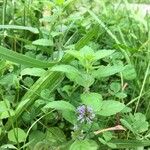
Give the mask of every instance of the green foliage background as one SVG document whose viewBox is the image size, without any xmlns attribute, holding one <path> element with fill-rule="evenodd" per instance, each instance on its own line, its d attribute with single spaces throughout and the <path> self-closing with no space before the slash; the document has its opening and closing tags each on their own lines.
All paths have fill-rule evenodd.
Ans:
<svg viewBox="0 0 150 150">
<path fill-rule="evenodd" d="M 25 0 L 0 0 L 0 39 L 1 43 L 0 50 L 0 149 L 36 150 L 61 149 L 75 150 L 117 149 L 143 149 L 150 146 L 150 131 L 149 127 L 150 119 L 150 104 L 149 100 L 150 96 L 150 30 L 150 12 L 145 13 L 140 5 L 138 10 L 130 4 L 146 4 L 150 8 L 150 0 L 95 0 L 91 1 L 87 0 Z M 90 125 L 86 120 L 82 124 L 78 118 L 77 108 L 82 105 L 92 108 L 95 117 Z"/>
</svg>

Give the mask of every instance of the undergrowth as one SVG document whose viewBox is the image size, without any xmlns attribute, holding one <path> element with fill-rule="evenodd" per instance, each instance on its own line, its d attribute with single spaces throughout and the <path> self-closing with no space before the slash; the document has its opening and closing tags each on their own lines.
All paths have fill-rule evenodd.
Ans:
<svg viewBox="0 0 150 150">
<path fill-rule="evenodd" d="M 82 150 L 131 149 L 140 150 L 147 149 L 150 145 L 150 130 L 149 126 L 150 120 L 150 59 L 150 34 L 149 30 L 150 26 L 150 11 L 144 11 L 143 7 L 139 5 L 137 9 L 134 4 L 149 4 L 149 1 L 135 0 L 131 1 L 123 0 L 118 1 L 100 0 L 57 0 L 53 1 L 47 0 L 2 0 L 0 4 L 0 40 L 1 40 L 0 53 L 0 149 L 5 150 L 9 149 L 26 150 Z"/>
</svg>

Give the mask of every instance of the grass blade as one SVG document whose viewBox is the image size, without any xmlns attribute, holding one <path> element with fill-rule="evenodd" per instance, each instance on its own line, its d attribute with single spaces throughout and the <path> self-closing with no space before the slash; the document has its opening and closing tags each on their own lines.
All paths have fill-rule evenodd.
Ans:
<svg viewBox="0 0 150 150">
<path fill-rule="evenodd" d="M 1 46 L 0 47 L 0 57 L 9 61 L 13 61 L 12 62 L 28 66 L 29 67 L 43 68 L 47 68 L 53 66 L 55 64 L 57 63 L 55 62 L 46 62 L 38 60 L 35 59 L 24 55 L 13 51 L 12 50 L 8 50 L 8 49 Z"/>
<path fill-rule="evenodd" d="M 103 20 L 101 20 L 97 17 L 95 13 L 90 10 L 88 10 L 89 13 L 93 18 L 96 22 L 98 22 L 99 25 L 103 28 L 105 29 L 103 30 L 107 30 L 106 31 L 110 36 L 113 40 L 114 38 L 114 40 L 116 43 L 116 44 L 120 45 L 121 44 L 119 40 L 117 38 L 111 31 L 102 21 Z M 120 51 L 124 54 L 125 57 L 127 62 L 130 63 L 130 59 L 126 51 L 120 47 Z"/>
<path fill-rule="evenodd" d="M 21 30 L 26 30 L 36 34 L 40 33 L 39 32 L 37 28 L 25 26 L 11 25 L 0 25 L 0 29 L 8 29 Z"/>
<path fill-rule="evenodd" d="M 116 144 L 116 145 L 118 149 L 127 148 L 134 148 L 141 147 L 150 146 L 150 141 L 149 140 L 145 141 L 147 140 L 143 141 L 135 140 L 129 140 L 121 139 L 123 140 L 118 139 L 117 140 L 113 140 L 110 142 Z"/>
</svg>

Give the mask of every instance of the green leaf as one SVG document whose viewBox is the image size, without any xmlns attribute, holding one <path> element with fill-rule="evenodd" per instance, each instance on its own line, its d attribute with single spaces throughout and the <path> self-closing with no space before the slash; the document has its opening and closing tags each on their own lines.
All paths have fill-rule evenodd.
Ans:
<svg viewBox="0 0 150 150">
<path fill-rule="evenodd" d="M 9 29 L 22 30 L 27 30 L 34 33 L 38 34 L 39 32 L 37 28 L 29 27 L 25 26 L 11 25 L 0 25 L 0 29 Z"/>
<path fill-rule="evenodd" d="M 127 94 L 123 92 L 119 92 L 114 95 L 120 99 L 125 99 L 123 98 L 127 97 Z"/>
<path fill-rule="evenodd" d="M 74 67 L 70 65 L 57 65 L 53 67 L 52 66 L 51 71 L 55 71 L 67 73 L 74 75 L 73 74 L 77 75 L 75 74 L 80 74 L 80 72 Z"/>
<path fill-rule="evenodd" d="M 0 101 L 0 113 L 5 112 L 3 111 L 8 111 L 10 109 L 10 105 L 9 101 L 4 102 L 6 101 Z"/>
<path fill-rule="evenodd" d="M 66 142 L 66 137 L 64 133 L 60 128 L 56 127 L 52 127 L 48 128 L 48 130 L 46 131 L 46 135 L 45 139 L 49 141 L 51 143 L 57 143 L 55 144 Z"/>
<path fill-rule="evenodd" d="M 11 130 L 8 132 L 8 137 L 9 141 L 16 142 L 14 143 L 20 142 L 18 143 L 24 142 L 24 141 L 26 138 L 26 133 L 24 132 L 25 131 L 19 128 L 15 128 Z"/>
<path fill-rule="evenodd" d="M 39 39 L 32 42 L 33 45 L 42 46 L 53 46 L 53 42 L 51 38 L 51 40 L 49 39 Z"/>
<path fill-rule="evenodd" d="M 116 43 L 116 44 L 120 45 L 118 44 L 121 44 L 116 35 L 114 34 L 113 33 L 106 25 L 102 20 L 101 21 L 99 17 L 98 19 L 98 17 L 93 11 L 89 10 L 88 11 L 88 12 L 95 21 L 105 30 L 108 34 Z M 125 57 L 127 62 L 130 63 L 130 59 L 128 54 L 124 49 L 120 47 L 120 49 L 119 49 L 123 54 Z"/>
<path fill-rule="evenodd" d="M 122 125 L 134 133 L 135 133 L 135 132 L 133 128 L 131 124 L 130 126 L 130 122 L 129 124 L 125 119 L 120 119 L 120 120 L 122 124 Z"/>
<path fill-rule="evenodd" d="M 8 117 L 13 116 L 14 116 L 14 112 L 11 108 L 10 110 L 10 105 L 9 101 L 0 101 L 0 119 L 10 118 Z"/>
<path fill-rule="evenodd" d="M 17 76 L 15 74 L 11 73 L 8 74 L 7 74 L 4 76 L 0 77 L 0 84 L 6 86 L 10 86 L 15 85 L 16 82 L 14 81 L 17 81 Z"/>
<path fill-rule="evenodd" d="M 56 2 L 56 4 L 60 5 L 64 4 L 64 0 L 55 0 Z"/>
<path fill-rule="evenodd" d="M 2 145 L 0 148 L 2 150 L 6 150 L 11 149 L 12 150 L 13 149 L 17 150 L 17 149 L 14 145 L 10 144 L 4 144 L 6 145 Z"/>
<path fill-rule="evenodd" d="M 76 113 L 72 111 L 66 111 L 68 110 L 62 112 L 62 114 L 63 118 L 74 125 L 77 123 L 77 118 Z"/>
<path fill-rule="evenodd" d="M 15 114 L 14 110 L 10 109 L 7 111 L 5 111 L 0 114 L 0 119 L 4 119 L 14 116 Z"/>
<path fill-rule="evenodd" d="M 37 143 L 41 141 L 45 138 L 45 134 L 42 132 L 38 130 L 34 131 L 33 130 L 29 136 L 29 141 L 31 141 L 31 143 L 30 147 L 33 148 Z"/>
<path fill-rule="evenodd" d="M 149 124 L 146 120 L 146 116 L 144 114 L 140 113 L 135 113 L 134 115 L 130 114 L 130 115 L 125 117 L 124 119 L 121 119 L 121 122 L 123 125 L 134 133 L 139 134 L 137 133 L 142 133 L 148 130 Z"/>
<path fill-rule="evenodd" d="M 55 62 L 45 62 L 38 60 L 35 59 L 19 53 L 15 52 L 11 50 L 8 50 L 8 49 L 1 46 L 0 47 L 0 57 L 7 60 L 12 61 L 12 62 L 24 65 L 31 67 L 44 68 L 50 67 L 54 65 L 55 64 L 57 63 Z"/>
<path fill-rule="evenodd" d="M 34 76 L 39 76 L 39 77 L 43 75 L 46 71 L 44 69 L 38 68 L 26 68 L 22 70 L 20 74 L 21 74 L 21 76 L 27 75 Z"/>
<path fill-rule="evenodd" d="M 94 55 L 95 55 L 95 58 L 93 59 L 98 60 L 111 55 L 111 54 L 115 52 L 114 50 L 101 50 L 97 51 Z"/>
<path fill-rule="evenodd" d="M 52 108 L 57 110 L 61 110 L 65 111 L 66 110 L 71 111 L 75 111 L 76 110 L 74 106 L 68 102 L 64 101 L 51 101 L 53 102 L 49 102 L 46 106 L 45 105 L 43 109 L 47 109 Z"/>
<path fill-rule="evenodd" d="M 102 105 L 100 109 L 101 110 L 96 113 L 103 116 L 110 116 L 115 114 L 119 112 L 125 108 L 125 105 L 124 104 L 117 101 L 111 100 L 106 100 L 108 101 L 104 101 L 103 100 Z"/>
<path fill-rule="evenodd" d="M 23 80 L 24 85 L 28 87 L 30 87 L 34 84 L 34 80 L 30 77 L 25 77 Z"/>
<path fill-rule="evenodd" d="M 92 48 L 88 46 L 84 46 L 79 52 L 79 53 L 81 57 L 81 58 L 91 61 L 94 59 L 94 52 Z M 80 61 L 82 61 L 81 59 Z"/>
<path fill-rule="evenodd" d="M 27 100 L 25 99 L 29 99 L 29 101 L 24 102 L 24 105 L 20 105 L 20 103 L 17 108 L 20 107 L 16 113 L 15 116 L 11 120 L 9 119 L 5 126 L 5 129 L 8 130 L 10 129 L 12 124 L 12 120 L 15 122 L 17 118 L 21 116 L 21 115 L 24 111 L 26 109 L 33 104 L 36 99 L 39 96 L 35 93 L 40 93 L 44 88 L 48 88 L 50 89 L 50 93 L 55 90 L 57 86 L 61 83 L 64 77 L 60 72 L 51 72 L 49 69 L 43 76 L 36 81 L 32 87 L 30 87 L 30 91 L 29 89 L 26 94 L 25 94 L 21 100 L 21 102 Z M 93 37 L 97 36 L 98 32 L 97 33 L 98 27 L 96 24 L 92 29 L 85 34 L 75 45 L 75 49 L 78 50 L 85 46 Z M 69 55 L 65 55 L 65 56 L 61 61 L 61 63 L 68 63 L 74 59 Z"/>
<path fill-rule="evenodd" d="M 128 80 L 132 80 L 136 78 L 137 75 L 135 70 L 134 66 L 129 64 L 130 65 L 126 65 L 124 71 L 122 72 L 123 74 L 124 79 Z"/>
<path fill-rule="evenodd" d="M 76 77 L 74 80 L 77 84 L 82 86 L 86 88 L 90 87 L 94 82 L 95 81 L 93 77 L 93 76 L 90 75 L 85 73 L 81 73 L 83 74 L 77 76 L 76 74 L 75 78 Z M 71 76 L 68 77 L 71 78 Z"/>
<path fill-rule="evenodd" d="M 80 52 L 76 50 L 69 50 L 65 51 L 66 53 L 78 59 L 79 60 L 83 58 L 80 56 Z"/>
<path fill-rule="evenodd" d="M 104 139 L 108 142 L 109 141 L 113 138 L 113 136 L 111 132 L 104 132 L 103 135 Z"/>
<path fill-rule="evenodd" d="M 75 83 L 84 87 L 88 87 L 92 85 L 94 83 L 94 79 L 91 75 L 84 73 L 82 73 L 75 68 L 75 67 L 68 65 L 57 65 L 53 67 L 52 66 L 51 71 L 57 71 L 66 73 L 67 78 L 70 79 L 70 80 L 75 82 Z"/>
<path fill-rule="evenodd" d="M 116 149 L 117 148 L 116 144 L 109 142 L 108 141 L 107 146 L 113 149 Z"/>
<path fill-rule="evenodd" d="M 84 104 L 91 107 L 94 111 L 96 111 L 100 110 L 100 109 L 102 105 L 102 96 L 100 94 L 96 93 L 85 93 L 81 95 L 81 99 L 83 103 Z"/>
<path fill-rule="evenodd" d="M 100 66 L 98 70 L 94 71 L 93 72 L 93 76 L 96 78 L 101 79 L 101 78 L 110 76 L 123 71 L 125 69 L 123 68 L 125 67 L 116 65 L 114 66 Z"/>
<path fill-rule="evenodd" d="M 80 140 L 82 141 L 77 140 L 71 145 L 69 150 L 97 150 L 98 146 L 97 146 L 96 142 L 95 142 L 91 140 L 85 140 L 87 139 L 83 140 Z"/>
<path fill-rule="evenodd" d="M 118 150 L 119 149 L 134 148 L 140 147 L 143 146 L 143 147 L 150 146 L 150 141 L 148 140 L 142 140 L 144 141 L 140 140 L 142 141 L 138 140 L 133 140 L 121 139 L 117 139 L 115 140 L 111 140 L 111 144 L 112 143 L 116 144 Z"/>
<path fill-rule="evenodd" d="M 110 84 L 110 89 L 115 93 L 119 92 L 121 90 L 121 86 L 120 83 L 116 82 L 114 82 Z"/>
</svg>

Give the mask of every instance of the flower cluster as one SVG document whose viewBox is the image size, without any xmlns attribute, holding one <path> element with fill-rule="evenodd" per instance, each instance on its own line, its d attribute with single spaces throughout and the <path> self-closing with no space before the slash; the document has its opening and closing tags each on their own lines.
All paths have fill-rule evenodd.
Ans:
<svg viewBox="0 0 150 150">
<path fill-rule="evenodd" d="M 93 120 L 95 116 L 95 114 L 93 112 L 92 108 L 88 106 L 84 105 L 82 105 L 77 108 L 78 117 L 78 121 L 80 121 L 80 123 L 87 122 L 87 123 L 91 123 Z"/>
</svg>

